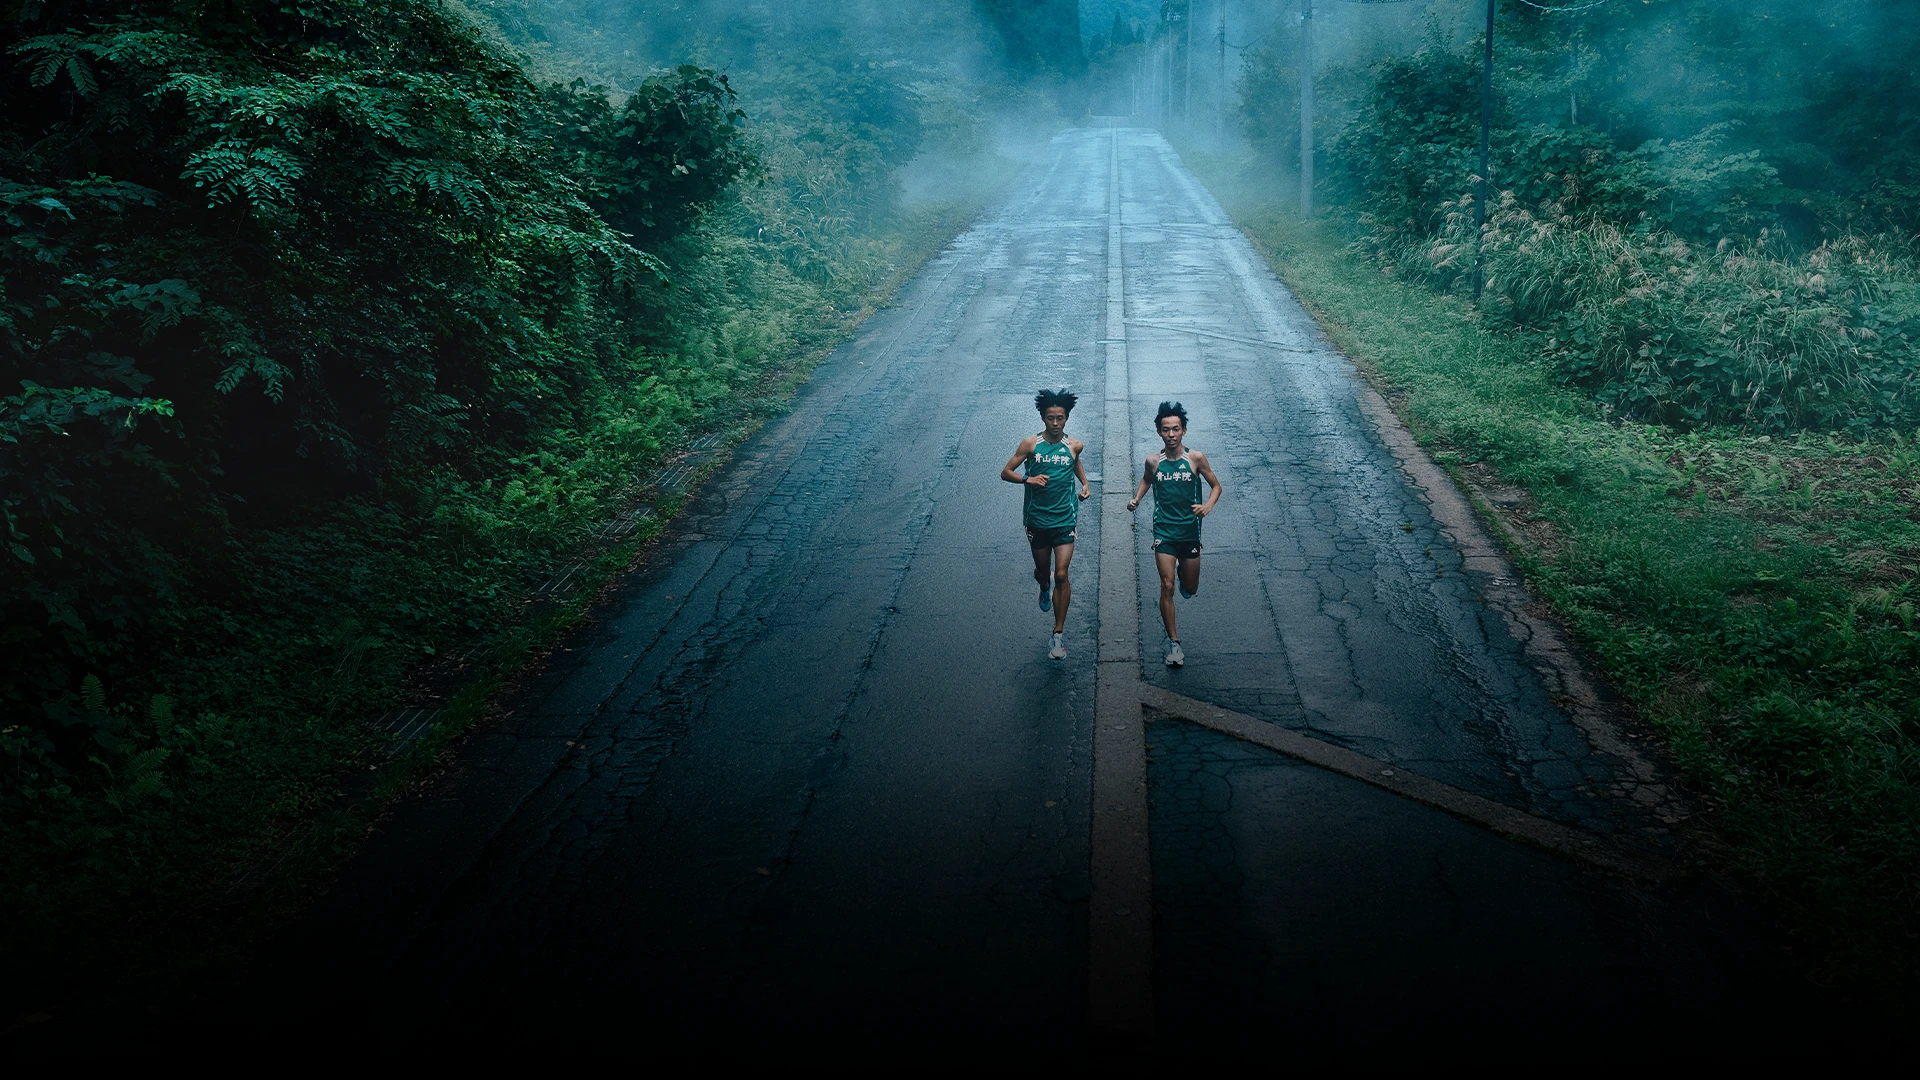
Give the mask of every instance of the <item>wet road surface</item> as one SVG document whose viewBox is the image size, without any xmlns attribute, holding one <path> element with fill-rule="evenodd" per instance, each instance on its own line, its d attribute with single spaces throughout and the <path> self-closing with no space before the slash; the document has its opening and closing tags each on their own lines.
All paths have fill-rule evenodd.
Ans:
<svg viewBox="0 0 1920 1080">
<path fill-rule="evenodd" d="M 1123 698 L 1138 683 L 1229 708 L 1596 837 L 1663 843 L 1646 763 L 1623 759 L 1563 706 L 1520 621 L 1485 598 L 1515 586 L 1447 528 L 1364 409 L 1363 387 L 1157 134 L 1082 128 L 1062 134 L 1007 195 L 817 371 L 787 414 L 740 447 L 637 572 L 458 755 L 433 789 L 400 805 L 335 887 L 260 963 L 261 1028 L 322 1028 L 347 1041 L 540 1043 L 557 1037 L 635 1055 L 777 1056 L 796 1046 L 1078 1057 L 1129 1045 L 1234 1057 L 1277 1035 L 1473 1044 L 1498 1019 L 1503 1047 L 1614 1023 L 1613 1046 L 1636 1048 L 1674 1016 L 1712 1015 L 1727 1001 L 1730 962 L 1696 914 L 1430 807 Z M 1186 668 L 1162 668 L 1145 523 L 1113 512 L 1152 442 L 1152 408 L 1178 397 L 1228 492 L 1206 527 L 1203 588 L 1181 611 Z M 1019 517 L 1020 491 L 996 477 L 1016 441 L 1038 429 L 1032 392 L 1061 384 L 1081 392 L 1068 432 L 1086 440 L 1096 494 L 1082 508 L 1066 662 L 1051 663 Z M 1095 825 L 1096 667 L 1146 773 L 1130 790 L 1143 832 L 1117 855 Z M 1131 1030 L 1101 1033 L 1106 940 L 1136 942 L 1148 981 L 1120 995 Z M 1116 873 L 1151 897 L 1139 911 L 1101 903 Z"/>
</svg>

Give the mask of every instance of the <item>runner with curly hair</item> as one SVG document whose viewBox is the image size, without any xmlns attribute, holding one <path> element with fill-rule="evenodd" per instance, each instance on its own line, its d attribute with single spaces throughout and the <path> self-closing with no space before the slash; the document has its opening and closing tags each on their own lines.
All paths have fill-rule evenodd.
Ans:
<svg viewBox="0 0 1920 1080">
<path fill-rule="evenodd" d="M 1071 593 L 1069 570 L 1077 537 L 1078 502 L 1089 497 L 1090 489 L 1081 456 L 1085 444 L 1064 434 L 1067 420 L 1078 398 L 1065 389 L 1039 391 L 1034 400 L 1044 425 L 1043 431 L 1022 440 L 1000 474 L 1004 481 L 1024 485 L 1023 519 L 1033 559 L 1033 576 L 1039 587 L 1039 608 L 1044 612 L 1052 610 L 1054 621 L 1049 659 L 1062 660 L 1067 656 L 1063 635 Z"/>
</svg>

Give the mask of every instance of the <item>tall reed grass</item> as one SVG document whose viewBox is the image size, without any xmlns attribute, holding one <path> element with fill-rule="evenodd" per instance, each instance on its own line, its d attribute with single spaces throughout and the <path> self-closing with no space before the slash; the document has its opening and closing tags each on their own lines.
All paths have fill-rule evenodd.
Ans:
<svg viewBox="0 0 1920 1080">
<path fill-rule="evenodd" d="M 1864 433 L 1920 425 L 1920 257 L 1912 241 L 1889 235 L 1841 235 L 1799 252 L 1763 229 L 1754 239 L 1697 244 L 1670 232 L 1570 214 L 1557 201 L 1530 208 L 1508 192 L 1492 207 L 1483 237 L 1487 311 L 1537 339 L 1540 360 L 1621 415 L 1686 428 L 1727 425 L 1770 434 L 1817 428 Z M 1444 287 L 1461 288 L 1473 259 L 1471 198 L 1449 202 L 1439 235 L 1381 247 L 1395 271 Z"/>
</svg>

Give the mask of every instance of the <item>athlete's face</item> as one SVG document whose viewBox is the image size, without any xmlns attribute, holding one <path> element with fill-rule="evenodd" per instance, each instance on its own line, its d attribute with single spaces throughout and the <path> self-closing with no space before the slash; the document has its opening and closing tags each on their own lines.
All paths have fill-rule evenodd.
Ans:
<svg viewBox="0 0 1920 1080">
<path fill-rule="evenodd" d="M 1167 450 L 1172 451 L 1178 447 L 1184 435 L 1185 427 L 1178 416 L 1168 416 L 1159 422 L 1159 433 Z"/>
<path fill-rule="evenodd" d="M 1062 434 L 1067 423 L 1068 415 L 1067 410 L 1060 406 L 1053 406 L 1046 409 L 1042 412 L 1043 423 L 1046 432 L 1050 437 L 1050 441 L 1057 441 L 1058 437 Z"/>
</svg>

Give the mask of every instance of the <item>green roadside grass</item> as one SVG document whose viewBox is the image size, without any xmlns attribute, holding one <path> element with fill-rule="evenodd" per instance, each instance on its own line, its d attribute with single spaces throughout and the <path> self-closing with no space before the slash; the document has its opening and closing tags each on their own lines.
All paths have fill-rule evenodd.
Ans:
<svg viewBox="0 0 1920 1080">
<path fill-rule="evenodd" d="M 313 520 L 236 533 L 233 575 L 191 598 L 172 662 L 131 687 L 90 680 L 87 707 L 111 717 L 111 737 L 134 751 L 102 745 L 105 798 L 73 799 L 1 824 L 0 960 L 11 975 L 0 999 L 0 1027 L 23 1029 L 84 999 L 142 1007 L 230 972 L 258 937 L 315 892 L 391 800 L 420 783 L 454 742 L 487 716 L 499 691 L 588 613 L 602 589 L 646 558 L 646 546 L 682 507 L 680 495 L 646 495 L 646 480 L 696 436 L 717 434 L 729 449 L 781 411 L 815 366 L 972 220 L 1013 166 L 993 160 L 950 203 L 902 212 L 851 249 L 844 271 L 829 286 L 773 288 L 706 306 L 719 356 L 684 356 L 613 402 L 580 432 L 561 432 L 490 480 L 454 479 L 410 505 L 364 499 L 343 501 Z M 379 722 L 389 708 L 426 702 L 443 710 L 435 727 L 391 761 L 392 739 Z M 639 497 L 651 501 L 653 514 L 617 543 L 595 540 L 605 524 Z M 561 594 L 535 599 L 530 587 L 577 559 L 587 563 Z M 716 454 L 693 479 L 696 484 L 725 459 Z"/>
<path fill-rule="evenodd" d="M 1869 989 L 1910 988 L 1920 908 L 1920 621 L 1915 620 L 1920 568 L 1920 433 L 1890 433 L 1864 442 L 1812 432 L 1784 440 L 1727 429 L 1681 432 L 1615 419 L 1588 397 L 1555 381 L 1523 334 L 1495 331 L 1464 301 L 1396 280 L 1347 245 L 1333 224 L 1300 222 L 1291 206 L 1251 180 L 1235 162 L 1188 152 L 1185 157 L 1337 345 L 1362 368 L 1438 461 L 1471 488 L 1502 493 L 1480 507 L 1530 581 L 1575 632 L 1631 706 L 1664 738 L 1712 840 L 1709 870 L 1770 903 L 1796 961 L 1814 978 Z"/>
</svg>

